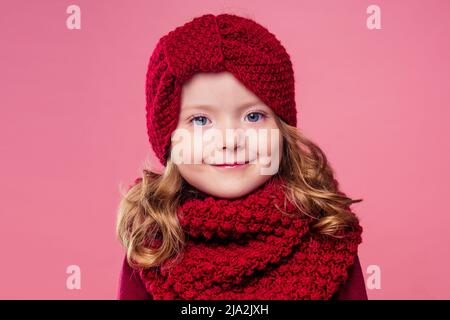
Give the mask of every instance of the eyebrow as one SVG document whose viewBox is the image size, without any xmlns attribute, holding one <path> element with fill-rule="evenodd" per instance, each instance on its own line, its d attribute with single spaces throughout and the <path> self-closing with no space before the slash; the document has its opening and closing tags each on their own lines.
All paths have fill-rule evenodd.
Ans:
<svg viewBox="0 0 450 320">
<path fill-rule="evenodd" d="M 198 109 L 211 110 L 216 108 L 211 105 L 212 104 L 202 104 L 198 105 L 187 105 L 183 106 L 183 110 L 187 111 L 191 109 Z M 247 108 L 253 105 L 263 105 L 265 104 L 261 101 L 259 100 L 255 100 L 253 101 L 245 102 L 238 107 L 239 110 Z"/>
</svg>

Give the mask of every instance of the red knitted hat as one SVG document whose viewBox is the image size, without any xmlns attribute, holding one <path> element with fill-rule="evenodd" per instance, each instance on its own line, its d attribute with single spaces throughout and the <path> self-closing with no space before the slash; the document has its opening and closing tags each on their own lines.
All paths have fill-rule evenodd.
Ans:
<svg viewBox="0 0 450 320">
<path fill-rule="evenodd" d="M 205 14 L 190 21 L 174 29 L 159 40 L 149 60 L 146 78 L 146 106 L 147 128 L 149 140 L 156 155 L 164 167 L 170 152 L 171 135 L 177 127 L 180 107 L 182 85 L 197 72 L 218 72 L 227 71 L 233 74 L 239 81 L 256 95 L 282 119 L 288 124 L 296 127 L 297 121 L 297 113 L 295 101 L 294 75 L 291 61 L 289 55 L 278 39 L 264 27 L 249 18 L 240 17 L 232 14 Z"/>
</svg>

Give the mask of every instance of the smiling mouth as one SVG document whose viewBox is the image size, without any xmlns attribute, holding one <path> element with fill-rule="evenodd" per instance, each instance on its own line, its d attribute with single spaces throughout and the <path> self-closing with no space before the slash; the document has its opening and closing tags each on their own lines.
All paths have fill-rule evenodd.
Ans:
<svg viewBox="0 0 450 320">
<path fill-rule="evenodd" d="M 219 168 L 236 168 L 245 166 L 249 164 L 249 161 L 247 161 L 243 163 L 236 163 L 238 162 L 226 164 L 210 164 L 211 166 Z"/>
</svg>

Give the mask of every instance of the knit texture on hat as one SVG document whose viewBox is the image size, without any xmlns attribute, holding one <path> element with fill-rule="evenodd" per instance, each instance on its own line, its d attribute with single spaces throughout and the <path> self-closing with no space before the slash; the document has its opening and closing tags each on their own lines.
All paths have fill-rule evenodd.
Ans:
<svg viewBox="0 0 450 320">
<path fill-rule="evenodd" d="M 240 17 L 232 14 L 221 14 L 216 16 L 212 14 L 205 14 L 190 21 L 185 24 L 174 29 L 159 40 L 149 60 L 146 78 L 146 109 L 147 129 L 149 140 L 156 155 L 161 163 L 165 166 L 170 152 L 171 135 L 177 126 L 179 115 L 182 85 L 198 72 L 216 72 L 227 71 L 231 73 L 245 86 L 255 94 L 283 120 L 293 126 L 297 124 L 294 81 L 294 75 L 290 57 L 278 39 L 264 27 L 249 18 Z"/>
<path fill-rule="evenodd" d="M 339 239 L 310 232 L 311 217 L 299 214 L 298 209 L 288 201 L 284 201 L 284 185 L 281 179 L 277 177 L 269 180 L 253 192 L 243 197 L 235 199 L 222 199 L 207 195 L 199 191 L 197 196 L 186 194 L 178 211 L 178 217 L 187 237 L 186 244 L 178 259 L 166 260 L 161 266 L 139 270 L 139 274 L 147 290 L 155 299 L 169 300 L 262 299 L 292 300 L 303 299 L 330 299 L 343 283 L 347 280 L 349 268 L 353 265 L 361 239 L 362 227 L 357 223 L 352 230 L 345 231 L 346 237 Z"/>
</svg>

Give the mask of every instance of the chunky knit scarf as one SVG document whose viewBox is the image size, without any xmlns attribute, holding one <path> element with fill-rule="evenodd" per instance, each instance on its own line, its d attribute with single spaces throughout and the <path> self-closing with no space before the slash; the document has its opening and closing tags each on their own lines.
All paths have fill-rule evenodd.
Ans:
<svg viewBox="0 0 450 320">
<path fill-rule="evenodd" d="M 187 236 L 186 244 L 177 259 L 167 260 L 158 267 L 141 269 L 139 274 L 148 292 L 156 299 L 173 300 L 177 299 L 190 300 L 234 299 L 238 300 L 249 299 L 288 300 L 305 299 L 330 299 L 348 277 L 348 269 L 354 262 L 361 239 L 362 228 L 358 223 L 352 230 L 346 231 L 346 237 L 340 239 L 311 232 L 310 227 L 313 218 L 303 214 L 290 202 L 285 199 L 284 185 L 278 176 L 274 176 L 264 184 L 248 195 L 235 199 L 222 199 L 207 195 L 199 191 L 194 195 L 186 195 L 181 203 L 178 212 L 178 218 Z"/>
</svg>

